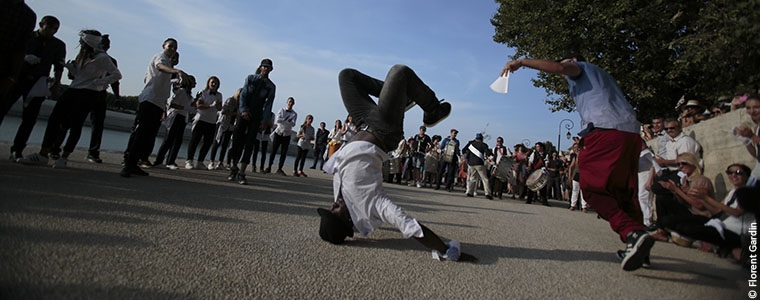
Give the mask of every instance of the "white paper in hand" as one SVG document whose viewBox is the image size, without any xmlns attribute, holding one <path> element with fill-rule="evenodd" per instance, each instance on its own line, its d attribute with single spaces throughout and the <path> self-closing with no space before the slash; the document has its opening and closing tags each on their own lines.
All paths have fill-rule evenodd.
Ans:
<svg viewBox="0 0 760 300">
<path fill-rule="evenodd" d="M 508 91 L 508 81 L 510 72 L 507 72 L 505 76 L 501 76 L 494 81 L 490 86 L 490 87 L 494 92 L 506 94 Z"/>
</svg>

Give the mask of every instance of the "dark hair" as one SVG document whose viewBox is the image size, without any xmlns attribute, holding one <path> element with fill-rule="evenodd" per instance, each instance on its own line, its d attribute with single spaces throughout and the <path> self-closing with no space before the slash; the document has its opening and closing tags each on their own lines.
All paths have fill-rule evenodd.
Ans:
<svg viewBox="0 0 760 300">
<path fill-rule="evenodd" d="M 46 15 L 48 16 L 44 16 L 40 21 L 40 24 L 44 24 L 48 25 L 60 27 L 60 20 L 55 17 L 50 15 Z"/>
<path fill-rule="evenodd" d="M 256 69 L 255 74 L 260 74 L 261 72 L 261 66 L 265 64 L 267 64 L 271 66 L 273 64 L 272 60 L 268 58 L 263 58 L 265 59 L 262 59 L 258 68 Z"/>
<path fill-rule="evenodd" d="M 110 50 L 110 45 L 111 43 L 109 34 L 103 34 L 101 37 L 101 44 L 104 51 L 107 51 L 109 48 Z"/>
<path fill-rule="evenodd" d="M 216 79 L 216 81 L 220 83 L 220 82 L 219 78 L 215 76 L 211 76 L 207 81 L 206 89 L 210 89 L 210 84 L 211 80 Z"/>
<path fill-rule="evenodd" d="M 177 40 L 173 38 L 167 38 L 163 43 L 162 45 L 164 45 L 168 43 L 169 42 L 173 41 L 173 42 L 178 44 Z"/>
<path fill-rule="evenodd" d="M 726 169 L 727 172 L 731 167 L 737 167 L 741 169 L 743 173 L 749 176 L 752 171 L 751 168 L 743 164 L 737 163 L 736 163 L 729 165 Z"/>
<path fill-rule="evenodd" d="M 80 46 L 80 50 L 76 57 L 75 61 L 78 63 L 82 63 L 85 58 L 93 58 L 97 51 L 97 50 L 88 45 L 81 37 L 79 41 Z M 84 34 L 98 36 L 103 36 L 100 32 L 96 30 L 87 29 L 80 31 L 80 35 Z"/>
</svg>

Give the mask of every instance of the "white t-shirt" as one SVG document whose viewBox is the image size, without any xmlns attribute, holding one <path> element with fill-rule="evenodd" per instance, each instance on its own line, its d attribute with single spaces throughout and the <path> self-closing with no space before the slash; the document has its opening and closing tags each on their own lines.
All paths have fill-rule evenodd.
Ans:
<svg viewBox="0 0 760 300">
<path fill-rule="evenodd" d="M 165 110 L 165 104 L 170 95 L 171 87 L 171 74 L 169 73 L 161 72 L 158 68 L 158 64 L 162 64 L 167 66 L 171 66 L 171 59 L 161 52 L 153 56 L 150 62 L 146 72 L 145 84 L 144 88 L 138 97 L 138 101 L 141 103 L 147 101 Z"/>
<path fill-rule="evenodd" d="M 198 103 L 208 105 L 212 107 L 204 109 L 200 109 L 196 108 L 196 112 L 195 119 L 206 123 L 215 124 L 218 118 L 216 105 L 217 103 L 222 104 L 222 95 L 220 92 L 216 92 L 216 94 L 212 94 L 210 90 L 205 89 L 199 92 Z"/>
<path fill-rule="evenodd" d="M 382 149 L 369 142 L 363 141 L 354 141 L 346 145 L 329 158 L 323 169 L 327 172 L 333 174 L 334 201 L 342 193 L 345 202 L 356 230 L 365 237 L 384 223 L 394 226 L 400 230 L 405 238 L 413 237 L 422 238 L 423 234 L 421 227 L 415 219 L 408 215 L 390 199 L 384 191 L 382 184 L 382 162 L 389 159 L 387 155 Z"/>
</svg>

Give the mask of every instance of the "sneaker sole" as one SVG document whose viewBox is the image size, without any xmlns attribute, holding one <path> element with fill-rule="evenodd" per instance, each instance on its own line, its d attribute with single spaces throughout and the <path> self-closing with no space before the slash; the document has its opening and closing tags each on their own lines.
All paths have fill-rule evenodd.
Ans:
<svg viewBox="0 0 760 300">
<path fill-rule="evenodd" d="M 640 268 L 643 266 L 644 258 L 649 256 L 650 251 L 653 246 L 655 242 L 654 238 L 647 234 L 646 236 L 642 238 L 633 246 L 634 252 L 630 255 L 625 256 L 621 263 L 621 267 L 626 271 L 632 271 Z"/>
<path fill-rule="evenodd" d="M 426 127 L 430 128 L 435 126 L 447 118 L 451 113 L 452 109 L 450 108 L 446 114 L 439 118 L 436 122 L 429 124 L 423 122 L 423 125 Z M 449 105 L 450 107 L 450 104 Z"/>
</svg>

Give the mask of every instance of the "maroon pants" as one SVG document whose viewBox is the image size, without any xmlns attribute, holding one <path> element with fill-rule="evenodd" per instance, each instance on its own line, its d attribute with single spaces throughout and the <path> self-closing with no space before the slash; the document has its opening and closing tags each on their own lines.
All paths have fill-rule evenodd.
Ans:
<svg viewBox="0 0 760 300">
<path fill-rule="evenodd" d="M 614 130 L 597 130 L 582 138 L 578 158 L 580 177 L 580 185 L 585 199 L 597 212 L 601 217 L 608 221 L 613 231 L 617 232 L 624 243 L 628 233 L 635 230 L 643 230 L 642 215 L 638 202 L 637 172 L 641 141 L 638 134 Z"/>
</svg>

